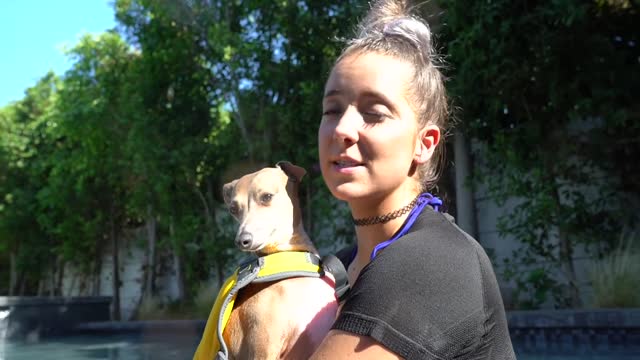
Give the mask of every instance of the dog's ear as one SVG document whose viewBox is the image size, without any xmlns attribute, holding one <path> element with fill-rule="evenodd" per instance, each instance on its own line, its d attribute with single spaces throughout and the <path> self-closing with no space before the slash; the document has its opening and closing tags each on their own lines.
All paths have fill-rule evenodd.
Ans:
<svg viewBox="0 0 640 360">
<path fill-rule="evenodd" d="M 229 205 L 231 201 L 233 195 L 233 191 L 236 185 L 238 180 L 232 180 L 234 181 L 228 183 L 223 186 L 223 197 L 225 204 Z"/>
<path fill-rule="evenodd" d="M 298 182 L 300 182 L 306 173 L 305 169 L 299 166 L 297 166 L 287 161 L 280 161 L 275 165 L 279 168 L 286 174 L 290 177 L 295 179 Z"/>
</svg>

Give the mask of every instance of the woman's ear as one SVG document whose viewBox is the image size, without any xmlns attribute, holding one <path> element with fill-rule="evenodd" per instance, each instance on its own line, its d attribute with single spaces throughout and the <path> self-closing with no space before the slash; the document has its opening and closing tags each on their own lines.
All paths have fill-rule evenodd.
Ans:
<svg viewBox="0 0 640 360">
<path fill-rule="evenodd" d="M 414 161 L 418 164 L 423 164 L 427 162 L 432 156 L 440 140 L 441 135 L 439 127 L 435 125 L 428 125 L 418 132 L 418 137 L 416 140 L 416 145 L 414 157 Z"/>
</svg>

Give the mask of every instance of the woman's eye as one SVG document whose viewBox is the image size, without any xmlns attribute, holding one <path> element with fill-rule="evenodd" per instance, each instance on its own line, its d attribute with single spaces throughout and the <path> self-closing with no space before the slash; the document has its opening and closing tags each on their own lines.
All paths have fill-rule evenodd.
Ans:
<svg viewBox="0 0 640 360">
<path fill-rule="evenodd" d="M 324 116 L 333 116 L 338 115 L 342 112 L 340 110 L 336 109 L 327 109 L 329 110 L 324 110 L 322 114 Z"/>
<path fill-rule="evenodd" d="M 389 117 L 385 114 L 379 112 L 371 111 L 367 111 L 369 112 L 364 112 L 363 115 L 365 122 L 381 122 L 385 120 L 385 119 Z"/>
<path fill-rule="evenodd" d="M 271 201 L 273 197 L 273 194 L 267 193 L 265 193 L 260 196 L 260 202 L 265 205 L 268 205 Z"/>
</svg>

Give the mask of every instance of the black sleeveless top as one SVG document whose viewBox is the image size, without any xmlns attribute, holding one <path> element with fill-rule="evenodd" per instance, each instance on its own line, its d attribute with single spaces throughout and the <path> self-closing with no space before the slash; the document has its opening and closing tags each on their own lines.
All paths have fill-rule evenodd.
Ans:
<svg viewBox="0 0 640 360">
<path fill-rule="evenodd" d="M 391 351 L 406 359 L 516 359 L 509 335 L 503 303 L 491 263 L 482 247 L 445 216 L 427 207 L 422 212 L 407 234 L 384 249 L 363 269 L 354 285 L 344 297 L 342 310 L 332 328 L 374 338 Z M 341 250 L 337 255 L 347 268 L 353 247 Z"/>
</svg>

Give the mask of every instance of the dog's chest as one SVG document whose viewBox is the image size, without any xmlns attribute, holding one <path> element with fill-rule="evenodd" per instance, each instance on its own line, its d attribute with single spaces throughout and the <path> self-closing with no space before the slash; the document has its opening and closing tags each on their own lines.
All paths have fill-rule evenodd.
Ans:
<svg viewBox="0 0 640 360">
<path fill-rule="evenodd" d="M 315 344 L 319 344 L 329 331 L 335 319 L 338 306 L 333 286 L 324 279 L 310 278 L 292 278 L 283 282 L 282 298 L 278 302 L 279 312 L 288 319 L 289 327 L 295 333 L 300 334 L 304 333 L 308 340 Z"/>
</svg>

